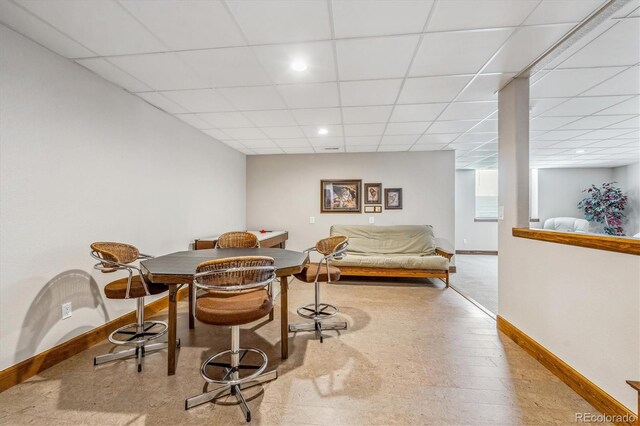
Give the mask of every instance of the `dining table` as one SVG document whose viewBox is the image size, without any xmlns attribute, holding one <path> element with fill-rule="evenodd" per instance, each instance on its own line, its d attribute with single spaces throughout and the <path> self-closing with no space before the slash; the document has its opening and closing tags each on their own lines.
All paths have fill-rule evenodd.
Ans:
<svg viewBox="0 0 640 426">
<path fill-rule="evenodd" d="M 167 285 L 169 289 L 168 304 L 168 375 L 175 375 L 176 366 L 177 328 L 177 306 L 178 292 L 184 285 L 188 285 L 189 307 L 189 328 L 193 329 L 195 325 L 194 307 L 195 297 L 195 286 L 193 282 L 197 266 L 201 263 L 210 260 L 244 256 L 267 256 L 273 258 L 276 275 L 280 282 L 280 304 L 281 358 L 288 359 L 288 291 L 289 277 L 302 271 L 308 260 L 308 254 L 301 252 L 276 248 L 227 248 L 225 249 L 216 249 L 181 251 L 145 260 L 140 263 L 142 272 L 148 281 Z"/>
</svg>

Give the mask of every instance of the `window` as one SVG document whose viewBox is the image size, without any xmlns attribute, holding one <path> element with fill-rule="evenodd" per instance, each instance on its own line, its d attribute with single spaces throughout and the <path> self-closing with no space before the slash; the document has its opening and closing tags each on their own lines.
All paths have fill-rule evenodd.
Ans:
<svg viewBox="0 0 640 426">
<path fill-rule="evenodd" d="M 475 203 L 475 219 L 498 219 L 498 170 L 476 170 Z"/>
</svg>

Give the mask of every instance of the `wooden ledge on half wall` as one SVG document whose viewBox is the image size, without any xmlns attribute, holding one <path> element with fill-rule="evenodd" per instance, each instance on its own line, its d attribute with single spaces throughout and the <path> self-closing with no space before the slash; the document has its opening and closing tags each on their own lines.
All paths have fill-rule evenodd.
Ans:
<svg viewBox="0 0 640 426">
<path fill-rule="evenodd" d="M 513 228 L 512 235 L 516 237 L 536 240 L 555 243 L 582 247 L 635 255 L 640 255 L 640 239 L 635 238 L 571 232 L 563 232 L 548 230 L 525 228 Z"/>
</svg>

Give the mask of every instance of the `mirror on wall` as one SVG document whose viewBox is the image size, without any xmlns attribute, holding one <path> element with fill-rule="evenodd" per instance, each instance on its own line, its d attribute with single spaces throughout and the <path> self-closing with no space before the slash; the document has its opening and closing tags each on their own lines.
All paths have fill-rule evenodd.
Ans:
<svg viewBox="0 0 640 426">
<path fill-rule="evenodd" d="M 532 215 L 540 220 L 530 226 L 552 230 L 601 234 L 640 238 L 640 12 L 631 5 L 622 8 L 593 28 L 581 38 L 532 75 L 530 81 L 530 142 L 531 196 Z"/>
</svg>

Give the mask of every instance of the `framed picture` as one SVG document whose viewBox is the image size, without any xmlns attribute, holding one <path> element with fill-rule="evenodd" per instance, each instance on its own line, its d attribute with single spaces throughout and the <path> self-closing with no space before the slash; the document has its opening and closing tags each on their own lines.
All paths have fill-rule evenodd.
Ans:
<svg viewBox="0 0 640 426">
<path fill-rule="evenodd" d="M 382 211 L 382 207 L 380 206 L 364 206 L 364 213 L 381 213 Z"/>
<path fill-rule="evenodd" d="M 321 213 L 361 213 L 362 209 L 362 194 L 361 192 L 362 184 L 361 180 L 321 180 Z"/>
<path fill-rule="evenodd" d="M 364 204 L 382 204 L 382 183 L 364 183 Z"/>
<path fill-rule="evenodd" d="M 374 213 L 381 213 L 382 211 L 382 206 L 375 206 L 374 209 Z"/>
<path fill-rule="evenodd" d="M 402 188 L 387 188 L 384 190 L 385 202 L 385 209 L 389 210 L 396 209 L 402 209 L 402 202 L 403 204 L 402 195 Z"/>
</svg>

